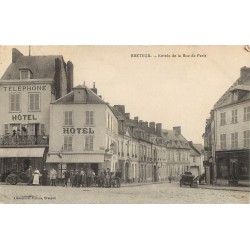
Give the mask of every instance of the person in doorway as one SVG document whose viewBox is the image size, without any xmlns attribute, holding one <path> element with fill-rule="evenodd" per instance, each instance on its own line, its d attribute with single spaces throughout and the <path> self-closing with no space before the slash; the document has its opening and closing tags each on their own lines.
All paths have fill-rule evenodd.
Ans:
<svg viewBox="0 0 250 250">
<path fill-rule="evenodd" d="M 44 165 L 44 167 L 42 171 L 42 178 L 41 179 L 42 183 L 40 183 L 44 186 L 48 185 L 47 184 L 48 175 L 48 171 Z"/>
<path fill-rule="evenodd" d="M 31 185 L 33 182 L 33 171 L 31 166 L 29 166 L 29 168 L 27 170 L 28 181 L 28 185 Z"/>
<path fill-rule="evenodd" d="M 50 176 L 51 184 L 52 186 L 56 186 L 57 173 L 55 169 L 53 167 L 50 172 Z"/>
<path fill-rule="evenodd" d="M 33 174 L 34 175 L 33 180 L 33 185 L 39 185 L 39 184 L 40 170 L 39 172 L 38 168 L 36 168 Z"/>
<path fill-rule="evenodd" d="M 64 186 L 67 187 L 69 178 L 70 176 L 70 174 L 68 170 L 67 169 L 64 173 Z"/>
</svg>

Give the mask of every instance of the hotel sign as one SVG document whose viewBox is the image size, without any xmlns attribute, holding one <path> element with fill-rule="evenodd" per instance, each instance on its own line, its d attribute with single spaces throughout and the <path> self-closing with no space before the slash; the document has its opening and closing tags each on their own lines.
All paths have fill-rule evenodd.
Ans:
<svg viewBox="0 0 250 250">
<path fill-rule="evenodd" d="M 67 128 L 63 127 L 63 134 L 94 134 L 94 130 L 91 129 L 93 128 L 76 128 L 70 127 L 72 128 Z"/>
</svg>

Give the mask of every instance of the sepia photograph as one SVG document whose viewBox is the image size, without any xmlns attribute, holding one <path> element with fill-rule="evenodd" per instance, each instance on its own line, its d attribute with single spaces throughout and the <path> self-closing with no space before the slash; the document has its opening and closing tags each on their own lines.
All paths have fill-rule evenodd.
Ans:
<svg viewBox="0 0 250 250">
<path fill-rule="evenodd" d="M 203 45 L 157 46 L 152 45 L 114 46 L 77 45 L 67 46 L 39 46 L 35 45 L 11 46 L 1 45 L 0 51 L 0 203 L 5 204 L 249 204 L 250 174 L 250 51 L 249 45 L 207 46 Z"/>
</svg>

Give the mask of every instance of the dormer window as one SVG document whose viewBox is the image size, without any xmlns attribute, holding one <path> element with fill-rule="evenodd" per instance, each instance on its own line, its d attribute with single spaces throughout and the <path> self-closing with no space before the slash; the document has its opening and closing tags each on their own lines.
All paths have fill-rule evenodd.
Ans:
<svg viewBox="0 0 250 250">
<path fill-rule="evenodd" d="M 233 91 L 232 94 L 232 101 L 234 102 L 238 101 L 238 91 Z"/>
<path fill-rule="evenodd" d="M 30 70 L 26 69 L 21 69 L 20 72 L 20 79 L 22 80 L 27 79 L 31 79 L 31 74 Z"/>
</svg>

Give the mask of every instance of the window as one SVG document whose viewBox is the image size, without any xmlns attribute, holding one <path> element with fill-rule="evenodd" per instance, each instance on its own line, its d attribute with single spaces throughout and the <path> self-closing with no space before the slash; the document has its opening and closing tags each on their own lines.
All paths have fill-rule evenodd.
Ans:
<svg viewBox="0 0 250 250">
<path fill-rule="evenodd" d="M 73 125 L 73 112 L 71 111 L 65 111 L 64 114 L 64 124 L 65 126 L 69 126 Z"/>
<path fill-rule="evenodd" d="M 46 133 L 45 124 L 40 124 L 40 134 L 42 135 L 46 135 Z"/>
<path fill-rule="evenodd" d="M 86 116 L 86 124 L 85 125 L 89 126 L 93 126 L 94 124 L 94 111 L 87 111 L 85 112 Z"/>
<path fill-rule="evenodd" d="M 11 93 L 10 96 L 10 112 L 19 112 L 21 111 L 20 100 L 21 94 L 19 93 Z"/>
<path fill-rule="evenodd" d="M 236 133 L 231 133 L 231 148 L 237 148 L 238 146 L 238 132 L 234 132 Z"/>
<path fill-rule="evenodd" d="M 20 73 L 20 79 L 29 79 L 30 77 L 30 72 L 27 70 L 21 70 Z"/>
<path fill-rule="evenodd" d="M 40 111 L 40 93 L 29 93 L 29 111 Z"/>
<path fill-rule="evenodd" d="M 226 134 L 221 134 L 220 137 L 220 147 L 221 149 L 225 149 L 226 147 Z"/>
<path fill-rule="evenodd" d="M 250 146 L 250 130 L 246 130 L 248 131 L 244 131 L 244 147 L 249 148 Z"/>
<path fill-rule="evenodd" d="M 71 136 L 65 136 L 64 139 L 64 151 L 72 151 L 72 145 L 73 137 Z"/>
<path fill-rule="evenodd" d="M 224 112 L 222 113 L 220 113 L 220 125 L 222 126 L 226 125 L 226 113 Z"/>
<path fill-rule="evenodd" d="M 232 110 L 232 118 L 231 122 L 233 123 L 237 123 L 238 122 L 237 119 L 237 110 L 235 109 L 236 110 Z"/>
<path fill-rule="evenodd" d="M 5 135 L 9 134 L 9 124 L 4 124 L 4 133 Z"/>
<path fill-rule="evenodd" d="M 249 121 L 250 119 L 250 106 L 246 107 L 244 107 L 244 121 Z"/>
<path fill-rule="evenodd" d="M 85 139 L 85 150 L 93 150 L 93 138 L 94 140 L 93 136 L 86 136 Z"/>
</svg>

